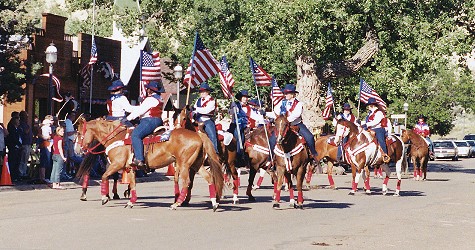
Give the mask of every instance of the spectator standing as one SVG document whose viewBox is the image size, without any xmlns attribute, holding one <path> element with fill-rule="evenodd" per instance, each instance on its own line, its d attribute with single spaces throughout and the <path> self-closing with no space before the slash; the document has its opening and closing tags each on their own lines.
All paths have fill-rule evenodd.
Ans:
<svg viewBox="0 0 475 250">
<path fill-rule="evenodd" d="M 20 134 L 22 142 L 21 155 L 20 162 L 19 166 L 20 178 L 24 179 L 28 178 L 28 163 L 31 152 L 33 139 L 33 135 L 31 127 L 28 123 L 28 113 L 25 111 L 21 111 L 19 115 L 20 117 L 20 125 L 21 131 L 20 129 L 21 134 Z"/>
<path fill-rule="evenodd" d="M 76 137 L 76 131 L 74 127 L 73 123 L 76 118 L 76 112 L 74 111 L 70 111 L 72 112 L 68 113 L 67 118 L 65 121 L 64 142 L 64 154 L 66 157 L 66 165 L 67 167 L 61 172 L 61 176 L 66 179 L 71 179 L 72 177 L 68 175 L 68 173 L 72 175 L 76 174 L 75 173 L 74 165 L 74 156 L 75 158 L 74 149 L 74 141 Z"/>
<path fill-rule="evenodd" d="M 20 122 L 19 117 L 12 117 L 8 125 L 7 124 L 8 130 L 8 136 L 6 142 L 8 150 L 8 160 L 12 181 L 18 181 L 20 177 L 19 167 L 21 156 L 21 149 L 22 143 L 20 133 L 21 135 Z"/>
<path fill-rule="evenodd" d="M 8 134 L 8 132 L 3 123 L 0 123 L 0 162 L 1 162 L 0 164 L 3 164 L 3 158 L 5 154 L 5 138 Z M 0 168 L 0 177 L 1 175 L 1 169 L 3 168 Z"/>
<path fill-rule="evenodd" d="M 40 158 L 40 181 L 47 182 L 49 181 L 50 175 L 47 175 L 47 170 L 52 168 L 51 158 L 52 138 L 52 131 L 51 126 L 53 123 L 53 118 L 51 115 L 47 115 L 43 121 L 41 127 L 39 136 Z"/>
<path fill-rule="evenodd" d="M 58 126 L 55 131 L 56 132 L 53 139 L 53 153 L 52 157 L 53 163 L 50 180 L 51 180 L 53 189 L 64 189 L 60 184 L 60 176 L 62 171 L 64 167 L 64 164 L 66 160 L 63 149 L 63 141 L 64 131 L 63 127 Z"/>
</svg>

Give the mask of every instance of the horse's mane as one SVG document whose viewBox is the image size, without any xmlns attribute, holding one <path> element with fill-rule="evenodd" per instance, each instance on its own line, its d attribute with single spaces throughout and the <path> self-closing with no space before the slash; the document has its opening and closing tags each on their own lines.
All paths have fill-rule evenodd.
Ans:
<svg viewBox="0 0 475 250">
<path fill-rule="evenodd" d="M 340 119 L 338 122 L 338 123 L 350 128 L 350 131 L 358 132 L 358 128 L 353 122 L 347 121 L 349 120 Z"/>
</svg>

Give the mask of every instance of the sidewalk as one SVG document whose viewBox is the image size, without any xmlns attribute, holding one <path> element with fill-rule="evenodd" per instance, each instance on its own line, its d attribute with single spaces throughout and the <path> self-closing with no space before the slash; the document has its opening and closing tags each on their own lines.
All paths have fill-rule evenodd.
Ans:
<svg viewBox="0 0 475 250">
<path fill-rule="evenodd" d="M 44 184 L 30 184 L 28 180 L 20 181 L 21 182 L 14 183 L 14 186 L 0 186 L 0 192 L 13 191 L 28 191 L 35 190 L 52 189 L 48 185 Z M 163 181 L 168 181 L 173 179 L 173 177 L 166 176 L 162 170 L 157 170 L 156 172 L 149 173 L 147 177 L 143 177 L 137 178 L 136 183 L 150 182 Z M 61 185 L 68 189 L 81 188 L 81 183 L 75 179 L 70 181 L 65 182 L 61 182 Z M 89 181 L 89 186 L 100 186 L 100 178 L 91 178 Z M 112 184 L 112 179 L 110 179 L 110 180 Z"/>
</svg>

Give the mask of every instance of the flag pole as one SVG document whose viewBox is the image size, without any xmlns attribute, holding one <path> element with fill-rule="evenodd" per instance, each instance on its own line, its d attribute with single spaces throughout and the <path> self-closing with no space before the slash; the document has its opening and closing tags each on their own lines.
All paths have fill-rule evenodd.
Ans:
<svg viewBox="0 0 475 250">
<path fill-rule="evenodd" d="M 329 87 L 331 94 L 332 92 L 331 98 L 332 96 L 333 106 L 333 117 L 336 118 L 336 110 L 335 105 L 336 107 L 333 95 L 333 92 L 329 81 L 328 85 L 328 89 Z"/>
<path fill-rule="evenodd" d="M 94 64 L 92 64 L 91 67 L 91 77 L 89 99 L 89 114 L 93 113 L 92 112 L 92 98 L 93 80 L 93 72 Z M 93 0 L 93 5 L 92 22 L 92 33 L 91 48 L 92 48 L 94 41 L 94 35 L 95 31 L 94 27 L 95 21 L 95 0 Z"/>
<path fill-rule="evenodd" d="M 239 121 L 237 113 L 238 111 L 236 105 L 234 105 L 233 108 L 234 118 L 236 121 L 236 125 L 238 144 L 240 150 L 244 150 L 241 137 L 241 134 Z M 234 95 L 232 95 L 232 101 L 234 104 L 235 100 Z"/>
<path fill-rule="evenodd" d="M 358 109 L 357 116 L 357 120 L 359 120 L 360 111 L 361 97 L 362 80 L 360 77 L 360 85 L 358 99 Z"/>
<path fill-rule="evenodd" d="M 142 80 L 142 67 L 143 59 L 142 61 L 143 54 L 143 50 L 140 50 L 139 67 L 139 97 L 139 101 L 140 99 L 145 99 L 142 96 L 142 92 L 144 89 L 143 83 Z M 140 104 L 142 100 L 141 101 L 140 102 Z"/>
<path fill-rule="evenodd" d="M 194 66 L 194 59 L 196 51 L 196 46 L 198 35 L 198 31 L 196 31 L 195 36 L 194 42 L 194 46 L 191 60 L 190 71 L 190 76 L 187 88 L 187 94 L 186 103 L 184 104 L 188 105 L 189 103 L 189 99 L 191 88 L 191 84 L 193 76 Z"/>
<path fill-rule="evenodd" d="M 256 92 L 258 100 L 258 102 L 260 110 L 262 110 L 262 108 L 259 93 L 254 73 L 252 61 L 253 61 L 251 57 L 250 58 L 250 65 L 253 78 L 255 84 Z M 264 124 L 264 129 L 266 137 L 268 149 L 269 149 L 269 153 L 271 160 L 271 164 L 273 164 L 273 157 L 272 155 L 270 143 L 266 126 L 266 124 Z"/>
</svg>

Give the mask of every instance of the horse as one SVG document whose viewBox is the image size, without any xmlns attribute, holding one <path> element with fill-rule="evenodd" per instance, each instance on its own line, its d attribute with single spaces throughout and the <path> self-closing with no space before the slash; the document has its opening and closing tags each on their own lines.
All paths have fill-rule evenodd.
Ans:
<svg viewBox="0 0 475 250">
<path fill-rule="evenodd" d="M 414 176 L 415 180 L 419 181 L 422 176 L 422 171 L 424 175 L 422 180 L 426 180 L 427 172 L 427 166 L 429 158 L 429 152 L 427 144 L 424 138 L 413 131 L 403 129 L 401 135 L 402 141 L 407 144 L 410 140 L 411 145 L 409 148 L 409 153 L 411 157 L 411 162 L 413 163 L 414 171 Z"/>
<path fill-rule="evenodd" d="M 221 197 L 224 184 L 223 177 L 218 157 L 214 150 L 211 141 L 207 138 L 202 137 L 197 134 L 185 129 L 176 129 L 170 132 L 169 140 L 161 142 L 150 141 L 146 148 L 145 156 L 148 167 L 155 169 L 161 168 L 167 166 L 172 163 L 175 163 L 175 182 L 177 183 L 180 177 L 183 187 L 180 194 L 178 185 L 175 185 L 175 201 L 169 208 L 174 210 L 182 205 L 186 198 L 191 195 L 190 179 L 192 179 L 197 172 L 208 182 L 213 211 L 217 211 L 218 205 L 216 197 Z M 104 205 L 108 200 L 106 196 L 108 189 L 108 177 L 113 174 L 126 167 L 126 172 L 129 172 L 131 193 L 131 198 L 125 207 L 132 207 L 137 199 L 135 187 L 135 175 L 134 171 L 130 171 L 129 165 L 133 156 L 131 145 L 125 142 L 126 138 L 130 135 L 130 129 L 120 124 L 120 121 L 93 120 L 88 122 L 83 119 L 79 122 L 78 131 L 79 142 L 85 151 L 90 152 L 95 149 L 87 146 L 94 139 L 99 141 L 105 148 L 110 161 L 109 167 L 102 176 L 101 184 L 102 204 Z M 210 172 L 202 167 L 207 154 L 210 165 Z M 149 141 L 154 139 L 149 137 Z"/>
<path fill-rule="evenodd" d="M 362 129 L 351 122 L 344 120 L 339 120 L 336 129 L 336 143 L 339 143 L 345 135 L 350 137 L 344 146 L 346 158 L 352 169 L 352 189 L 349 194 L 353 196 L 356 192 L 359 179 L 362 173 L 365 184 L 366 193 L 371 194 L 369 182 L 369 175 L 370 177 L 368 166 L 382 167 L 386 174 L 386 176 L 383 182 L 383 195 L 386 195 L 388 191 L 387 186 L 391 172 L 389 165 L 384 163 L 382 156 L 383 153 L 373 133 Z M 399 137 L 393 135 L 389 137 L 392 141 L 388 146 L 388 139 L 386 142 L 388 150 L 388 154 L 392 161 L 396 163 L 396 171 L 398 180 L 396 190 L 394 195 L 399 197 L 402 173 L 402 166 L 406 160 L 404 152 L 404 144 Z"/>
<path fill-rule="evenodd" d="M 289 205 L 295 208 L 303 209 L 303 192 L 302 188 L 307 166 L 311 161 L 312 159 L 309 154 L 308 150 L 297 133 L 291 128 L 290 123 L 285 116 L 281 115 L 275 119 L 275 127 L 276 141 L 277 143 L 274 150 L 277 176 L 277 182 L 274 186 L 275 197 L 273 204 L 273 208 L 279 208 L 280 196 L 281 189 L 284 177 L 288 180 L 289 186 L 290 201 Z M 295 204 L 294 193 L 292 182 L 292 175 L 296 176 L 296 185 L 298 193 L 297 204 Z"/>
<path fill-rule="evenodd" d="M 239 186 L 238 181 L 238 175 L 237 170 L 235 166 L 235 162 L 237 154 L 237 150 L 236 143 L 234 137 L 229 144 L 230 145 L 225 145 L 223 140 L 218 140 L 218 148 L 220 159 L 224 166 L 225 172 L 225 178 L 227 181 L 227 172 L 230 172 L 233 179 L 233 203 L 235 204 L 239 203 L 238 194 L 238 190 Z M 207 136 L 204 131 L 202 125 L 195 126 L 191 120 L 191 112 L 185 108 L 181 109 L 174 108 L 173 122 L 175 128 L 184 128 L 193 131 L 201 133 L 201 135 Z"/>
</svg>

